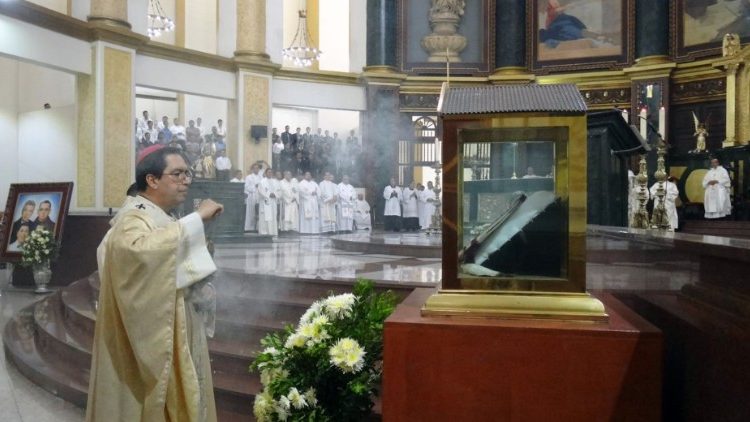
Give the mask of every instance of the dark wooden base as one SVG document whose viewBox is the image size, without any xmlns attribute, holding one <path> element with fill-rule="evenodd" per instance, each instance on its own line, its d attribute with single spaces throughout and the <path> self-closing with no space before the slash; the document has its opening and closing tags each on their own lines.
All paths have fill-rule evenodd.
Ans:
<svg viewBox="0 0 750 422">
<path fill-rule="evenodd" d="M 662 338 L 661 332 L 607 293 L 600 296 L 610 316 L 609 323 L 591 323 L 527 320 L 480 319 L 441 317 L 421 317 L 420 308 L 432 290 L 418 289 L 400 305 L 386 323 L 385 336 L 383 395 L 383 419 L 389 421 L 442 420 L 463 421 L 611 421 L 659 421 L 661 416 Z"/>
</svg>

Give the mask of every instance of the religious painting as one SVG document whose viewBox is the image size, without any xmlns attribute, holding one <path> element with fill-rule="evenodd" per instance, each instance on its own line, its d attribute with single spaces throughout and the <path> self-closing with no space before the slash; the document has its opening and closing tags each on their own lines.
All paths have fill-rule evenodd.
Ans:
<svg viewBox="0 0 750 422">
<path fill-rule="evenodd" d="M 634 42 L 633 18 L 634 14 L 634 0 L 534 0 L 528 14 L 530 21 L 530 64 L 535 73 L 599 68 L 612 69 L 625 66 L 631 61 Z"/>
<path fill-rule="evenodd" d="M 678 59 L 687 59 L 721 54 L 722 41 L 725 35 L 731 33 L 739 35 L 742 43 L 750 42 L 750 0 L 678 0 L 672 12 L 673 27 L 677 28 L 677 34 L 673 37 L 675 53 Z"/>
<path fill-rule="evenodd" d="M 17 184 L 11 184 L 4 214 L 5 220 L 0 237 L 0 257 L 7 261 L 14 262 L 20 261 L 24 244 L 33 230 L 45 230 L 51 232 L 56 240 L 61 238 L 64 222 L 67 215 L 73 183 Z"/>
<path fill-rule="evenodd" d="M 483 0 L 474 1 L 458 0 L 398 0 L 398 61 L 402 72 L 414 74 L 436 74 L 445 75 L 448 70 L 448 61 L 451 74 L 462 75 L 487 75 L 494 67 L 494 31 L 495 1 Z"/>
</svg>

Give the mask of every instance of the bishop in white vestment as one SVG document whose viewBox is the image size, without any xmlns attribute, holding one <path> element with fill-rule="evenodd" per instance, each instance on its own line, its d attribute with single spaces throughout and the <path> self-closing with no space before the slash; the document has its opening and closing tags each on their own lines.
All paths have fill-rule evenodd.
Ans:
<svg viewBox="0 0 750 422">
<path fill-rule="evenodd" d="M 310 172 L 306 172 L 303 180 L 299 182 L 300 212 L 300 224 L 299 222 L 300 233 L 307 234 L 315 234 L 320 233 L 320 224 L 318 198 L 320 197 L 318 185 L 312 180 Z"/>
<path fill-rule="evenodd" d="M 349 176 L 344 174 L 342 182 L 338 186 L 337 221 L 337 226 L 339 231 L 344 231 L 351 232 L 353 229 L 354 209 L 356 202 L 356 192 L 353 186 L 349 182 Z"/>
<path fill-rule="evenodd" d="M 704 201 L 705 219 L 711 219 L 722 218 L 731 214 L 731 207 L 730 190 L 731 182 L 728 173 L 724 167 L 720 166 L 718 159 L 711 159 L 711 167 L 704 177 L 702 183 L 705 190 Z"/>
<path fill-rule="evenodd" d="M 338 188 L 332 181 L 333 176 L 329 172 L 325 172 L 324 180 L 319 184 L 320 194 L 320 210 L 321 226 L 320 231 L 323 233 L 336 233 L 336 203 L 338 195 Z"/>
</svg>

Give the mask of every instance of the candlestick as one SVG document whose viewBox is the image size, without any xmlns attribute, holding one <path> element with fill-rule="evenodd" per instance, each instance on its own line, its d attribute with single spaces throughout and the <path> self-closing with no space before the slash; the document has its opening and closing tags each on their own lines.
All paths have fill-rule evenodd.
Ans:
<svg viewBox="0 0 750 422">
<path fill-rule="evenodd" d="M 659 122 L 658 126 L 659 128 L 659 132 L 662 137 L 662 138 L 666 139 L 666 132 L 665 134 L 666 126 L 666 114 L 665 107 L 662 106 L 659 111 Z"/>
<path fill-rule="evenodd" d="M 647 140 L 648 139 L 647 124 L 647 111 L 645 107 L 641 109 L 639 117 L 640 125 L 640 133 L 643 138 L 643 139 Z"/>
</svg>

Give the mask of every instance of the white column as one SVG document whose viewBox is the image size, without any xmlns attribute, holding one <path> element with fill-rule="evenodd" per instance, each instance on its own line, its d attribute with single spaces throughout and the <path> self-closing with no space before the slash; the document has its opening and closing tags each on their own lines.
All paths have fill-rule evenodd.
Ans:
<svg viewBox="0 0 750 422">
<path fill-rule="evenodd" d="M 226 57 L 233 57 L 236 48 L 237 30 L 237 4 L 236 0 L 218 0 L 217 33 L 217 54 Z"/>
<path fill-rule="evenodd" d="M 284 2 L 277 0 L 266 0 L 266 51 L 269 55 L 273 63 L 282 63 L 283 60 L 281 50 L 285 47 L 284 42 Z"/>
<path fill-rule="evenodd" d="M 350 72 L 357 73 L 361 73 L 366 64 L 366 56 L 367 34 L 366 36 L 367 24 L 366 1 L 358 0 L 349 0 L 349 38 L 349 44 Z"/>
</svg>

